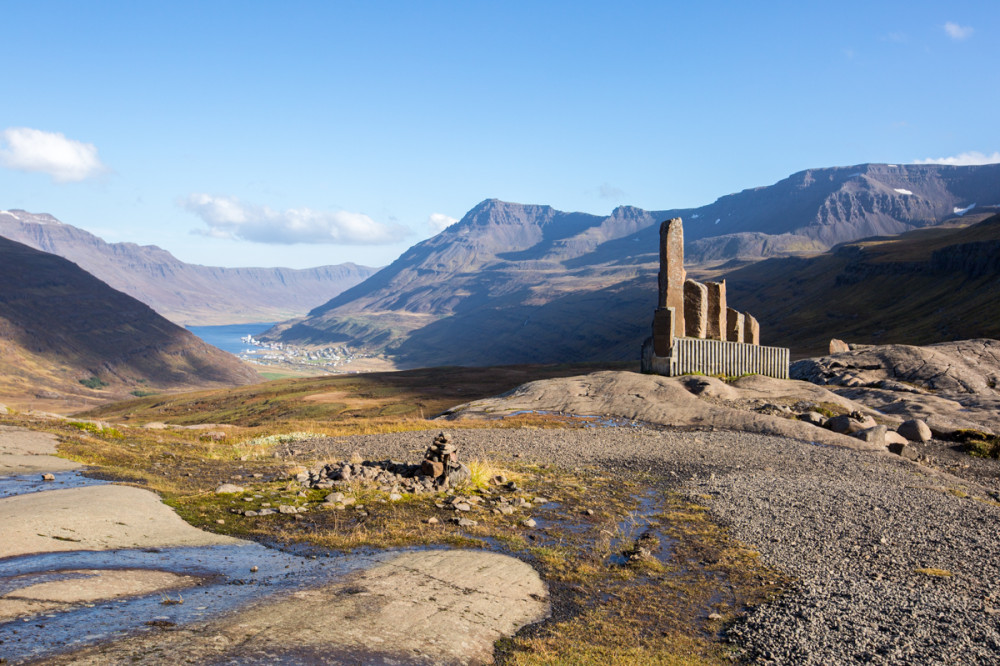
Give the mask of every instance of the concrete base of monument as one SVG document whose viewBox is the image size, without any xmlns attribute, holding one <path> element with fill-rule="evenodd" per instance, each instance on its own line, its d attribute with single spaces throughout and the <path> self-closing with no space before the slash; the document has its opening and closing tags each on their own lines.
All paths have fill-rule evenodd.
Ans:
<svg viewBox="0 0 1000 666">
<path fill-rule="evenodd" d="M 673 338 L 669 356 L 660 356 L 655 353 L 652 338 L 648 338 L 642 346 L 641 369 L 643 373 L 667 376 L 677 376 L 687 374 L 698 374 L 732 377 L 755 374 L 781 379 L 789 378 L 789 350 L 785 348 L 771 347 L 735 342 L 693 338 Z"/>
</svg>

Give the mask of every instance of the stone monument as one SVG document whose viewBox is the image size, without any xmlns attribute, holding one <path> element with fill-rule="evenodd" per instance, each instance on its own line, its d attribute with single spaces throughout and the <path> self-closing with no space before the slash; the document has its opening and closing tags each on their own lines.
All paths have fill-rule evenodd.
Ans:
<svg viewBox="0 0 1000 666">
<path fill-rule="evenodd" d="M 728 305 L 725 281 L 701 283 L 687 278 L 684 264 L 683 229 L 680 217 L 662 222 L 659 231 L 659 251 L 658 298 L 652 326 L 652 335 L 642 344 L 641 371 L 669 376 L 690 373 L 732 376 L 747 374 L 761 374 L 781 378 L 788 378 L 788 349 L 760 346 L 760 325 L 752 315 L 738 311 Z"/>
</svg>

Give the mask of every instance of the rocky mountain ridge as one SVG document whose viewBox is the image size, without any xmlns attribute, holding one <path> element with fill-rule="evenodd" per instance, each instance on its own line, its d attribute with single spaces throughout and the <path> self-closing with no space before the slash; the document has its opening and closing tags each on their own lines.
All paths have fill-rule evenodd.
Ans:
<svg viewBox="0 0 1000 666">
<path fill-rule="evenodd" d="M 186 264 L 158 246 L 129 243 L 108 243 L 87 231 L 61 222 L 49 214 L 35 214 L 20 210 L 0 210 L 0 236 L 23 243 L 33 248 L 67 258 L 108 284 L 144 302 L 175 323 L 201 325 L 275 321 L 300 315 L 373 274 L 377 269 L 349 263 L 305 269 L 273 268 L 226 268 Z"/>
<path fill-rule="evenodd" d="M 886 236 L 973 215 L 1000 191 L 1000 165 L 969 167 L 867 164 L 799 172 L 773 185 L 731 194 L 701 208 L 649 211 L 622 205 L 607 216 L 563 212 L 549 207 L 485 200 L 440 234 L 414 246 L 378 274 L 311 311 L 307 317 L 282 324 L 266 334 L 270 339 L 302 343 L 343 342 L 387 351 L 407 366 L 446 363 L 478 364 L 540 361 L 625 360 L 634 357 L 634 349 L 623 340 L 642 337 L 654 297 L 653 284 L 658 266 L 658 223 L 672 217 L 683 217 L 689 261 L 757 260 L 770 256 L 814 254 L 834 245 L 873 235 Z"/>
</svg>

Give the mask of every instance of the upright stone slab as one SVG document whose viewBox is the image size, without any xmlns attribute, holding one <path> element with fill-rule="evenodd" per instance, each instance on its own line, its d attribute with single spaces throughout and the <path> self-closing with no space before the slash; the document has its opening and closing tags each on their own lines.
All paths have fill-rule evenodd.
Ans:
<svg viewBox="0 0 1000 666">
<path fill-rule="evenodd" d="M 672 308 L 658 308 L 654 313 L 653 328 L 653 350 L 655 355 L 661 357 L 669 356 L 673 342 L 674 333 L 676 324 L 675 319 L 675 310 Z"/>
<path fill-rule="evenodd" d="M 706 337 L 711 339 L 726 340 L 726 320 L 727 306 L 725 281 L 720 282 L 706 282 L 708 296 Z"/>
<path fill-rule="evenodd" d="M 708 289 L 706 285 L 690 279 L 684 281 L 684 319 L 685 327 L 684 336 L 694 338 L 706 338 L 708 315 Z"/>
<path fill-rule="evenodd" d="M 683 335 L 685 331 L 684 316 L 684 285 L 686 274 L 683 264 L 684 260 L 683 231 L 681 218 L 673 218 L 662 223 L 660 227 L 660 259 L 658 308 L 674 308 L 674 332 Z"/>
<path fill-rule="evenodd" d="M 759 333 L 760 331 L 758 322 L 753 316 L 748 313 L 745 313 L 744 324 L 744 337 L 743 341 L 748 344 L 759 345 L 760 341 Z"/>
<path fill-rule="evenodd" d="M 735 342 L 742 343 L 744 340 L 744 321 L 745 319 L 743 314 L 731 308 L 727 308 L 726 340 L 730 342 Z"/>
</svg>

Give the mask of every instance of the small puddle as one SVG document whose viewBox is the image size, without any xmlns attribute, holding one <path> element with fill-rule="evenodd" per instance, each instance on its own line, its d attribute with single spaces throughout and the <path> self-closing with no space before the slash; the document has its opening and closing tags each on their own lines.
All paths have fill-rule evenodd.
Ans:
<svg viewBox="0 0 1000 666">
<path fill-rule="evenodd" d="M 87 470 L 75 470 L 54 473 L 55 481 L 44 481 L 41 473 L 36 473 L 23 475 L 0 477 L 0 499 L 17 495 L 52 490 L 74 488 L 93 485 L 101 485 L 109 482 L 91 478 L 82 475 Z"/>
<path fill-rule="evenodd" d="M 150 631 L 157 626 L 172 626 L 207 620 L 275 594 L 322 586 L 351 572 L 395 556 L 396 552 L 365 554 L 302 557 L 252 543 L 241 545 L 227 545 L 136 550 L 62 552 L 0 559 L 0 593 L 6 594 L 31 584 L 70 577 L 68 571 L 83 569 L 150 569 L 200 577 L 204 582 L 190 588 L 132 598 L 106 601 L 16 619 L 0 624 L 0 651 L 11 662 L 40 657 L 121 637 L 132 632 Z M 183 598 L 183 603 L 162 604 L 165 597 L 173 599 Z"/>
<path fill-rule="evenodd" d="M 635 546 L 643 534 L 655 539 L 658 545 L 650 554 L 663 564 L 670 564 L 673 559 L 672 546 L 677 540 L 666 535 L 659 529 L 660 523 L 652 517 L 662 511 L 657 492 L 633 496 L 637 502 L 637 508 L 617 524 L 616 535 L 611 541 L 608 563 L 620 566 L 630 564 L 626 552 Z"/>
</svg>

